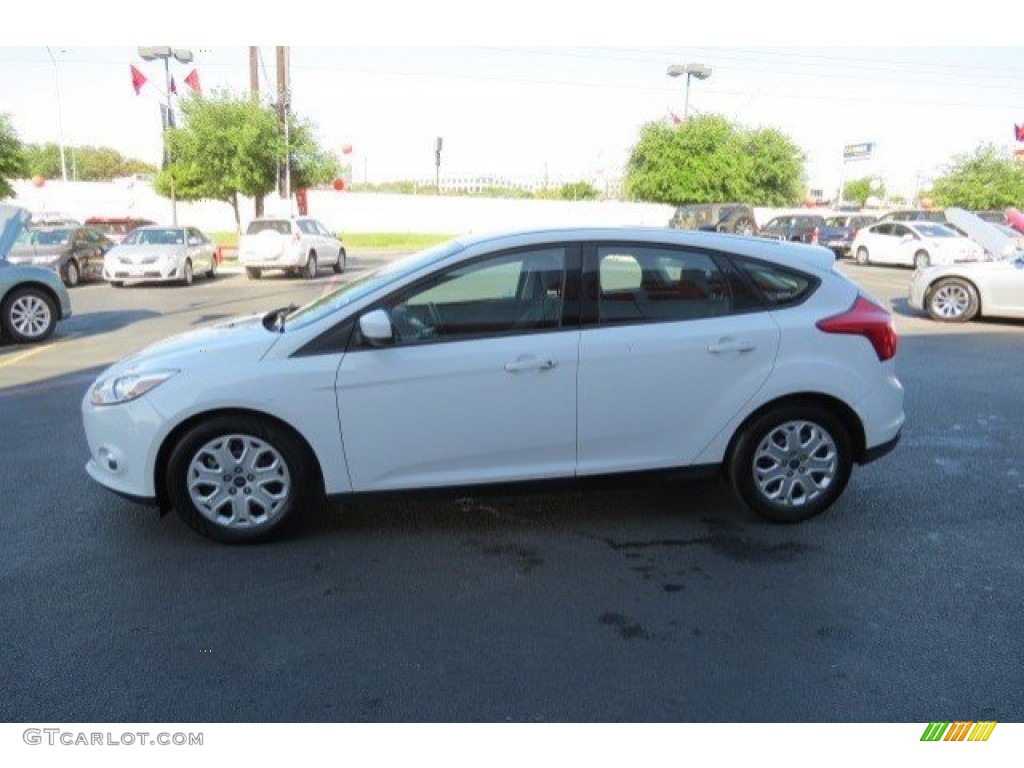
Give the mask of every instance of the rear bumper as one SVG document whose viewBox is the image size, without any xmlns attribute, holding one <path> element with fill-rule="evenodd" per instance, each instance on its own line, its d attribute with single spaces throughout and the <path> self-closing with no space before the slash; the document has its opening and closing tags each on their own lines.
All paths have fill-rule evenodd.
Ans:
<svg viewBox="0 0 1024 768">
<path fill-rule="evenodd" d="M 885 456 L 894 450 L 900 441 L 902 434 L 902 428 L 894 437 L 885 442 L 866 450 L 861 464 L 867 464 Z"/>
</svg>

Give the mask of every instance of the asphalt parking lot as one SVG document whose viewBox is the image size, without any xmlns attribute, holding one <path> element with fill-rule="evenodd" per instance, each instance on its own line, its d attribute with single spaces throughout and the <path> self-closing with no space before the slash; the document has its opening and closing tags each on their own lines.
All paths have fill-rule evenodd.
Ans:
<svg viewBox="0 0 1024 768">
<path fill-rule="evenodd" d="M 752 518 L 719 483 L 609 488 L 556 495 L 379 501 L 332 506 L 293 537 L 261 547 L 225 547 L 202 539 L 177 520 L 119 499 L 87 479 L 79 403 L 93 377 L 108 363 L 154 340 L 218 319 L 308 300 L 389 257 L 354 253 L 347 274 L 306 281 L 271 276 L 256 282 L 234 273 L 187 288 L 82 286 L 71 291 L 75 314 L 49 343 L 35 347 L 0 346 L 0 640 L 6 656 L 0 671 L 0 720 L 11 722 L 445 721 L 926 722 L 945 719 L 1024 721 L 1024 614 L 1021 599 L 1024 384 L 1024 323 L 1003 321 L 941 326 L 908 310 L 905 299 L 910 270 L 843 264 L 842 269 L 894 310 L 901 338 L 897 367 L 906 389 L 907 427 L 895 453 L 856 471 L 844 496 L 823 516 L 798 526 L 769 525 Z"/>
</svg>

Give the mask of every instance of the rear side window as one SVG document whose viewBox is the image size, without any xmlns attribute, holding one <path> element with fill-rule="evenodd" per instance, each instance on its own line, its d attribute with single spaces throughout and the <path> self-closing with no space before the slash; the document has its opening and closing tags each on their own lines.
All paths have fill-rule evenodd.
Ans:
<svg viewBox="0 0 1024 768">
<path fill-rule="evenodd" d="M 798 304 L 810 295 L 817 286 L 818 282 L 815 278 L 777 265 L 740 259 L 734 259 L 738 268 L 751 282 L 756 290 L 770 307 L 778 307 Z"/>
<path fill-rule="evenodd" d="M 250 222 L 245 234 L 252 235 L 265 231 L 274 231 L 284 235 L 291 234 L 291 229 L 290 222 L 285 220 L 258 220 Z"/>
<path fill-rule="evenodd" d="M 722 270 L 709 253 L 648 246 L 607 245 L 597 247 L 599 289 L 598 296 L 598 319 L 600 324 L 694 320 L 726 315 L 751 308 L 755 303 L 739 283 L 729 272 Z"/>
</svg>

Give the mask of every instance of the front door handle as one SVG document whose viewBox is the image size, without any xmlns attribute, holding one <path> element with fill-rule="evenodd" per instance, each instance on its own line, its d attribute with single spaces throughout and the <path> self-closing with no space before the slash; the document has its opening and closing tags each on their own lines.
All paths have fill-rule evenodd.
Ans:
<svg viewBox="0 0 1024 768">
<path fill-rule="evenodd" d="M 726 337 L 713 344 L 709 345 L 708 351 L 714 354 L 719 354 L 729 352 L 746 352 L 754 350 L 757 345 L 752 341 L 744 339 L 738 339 L 730 337 Z"/>
<path fill-rule="evenodd" d="M 544 359 L 529 358 L 527 359 L 520 359 L 513 362 L 507 363 L 504 366 L 505 371 L 512 373 L 534 370 L 544 371 L 554 368 L 557 364 L 556 360 L 548 358 Z"/>
</svg>

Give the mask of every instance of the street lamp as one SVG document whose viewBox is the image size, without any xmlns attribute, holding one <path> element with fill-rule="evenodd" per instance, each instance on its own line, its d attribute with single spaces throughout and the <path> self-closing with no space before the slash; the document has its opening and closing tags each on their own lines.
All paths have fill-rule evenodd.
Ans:
<svg viewBox="0 0 1024 768">
<path fill-rule="evenodd" d="M 675 78 L 686 74 L 686 91 L 684 109 L 684 120 L 688 118 L 688 109 L 690 85 L 691 78 L 695 77 L 699 80 L 706 80 L 711 76 L 712 72 L 711 68 L 699 63 L 691 63 L 686 65 L 673 64 L 668 67 L 667 72 L 669 76 Z"/>
<path fill-rule="evenodd" d="M 46 49 L 55 69 L 55 76 L 58 119 L 58 133 L 61 163 L 62 179 L 65 183 L 67 180 L 67 169 L 65 155 L 65 148 L 63 135 L 62 112 L 60 90 L 60 86 L 59 67 L 51 49 L 47 45 Z"/>
<path fill-rule="evenodd" d="M 166 133 L 168 129 L 174 127 L 174 121 L 171 103 L 171 78 L 169 68 L 169 61 L 172 57 L 182 64 L 187 64 L 193 62 L 193 53 L 190 49 L 173 48 L 165 46 L 159 47 L 138 47 L 138 55 L 145 61 L 163 60 L 165 71 L 165 89 L 166 105 L 162 120 L 164 135 L 164 167 L 167 163 L 167 152 Z M 177 225 L 176 195 L 173 174 L 170 177 L 170 185 L 172 208 L 172 224 Z"/>
</svg>

